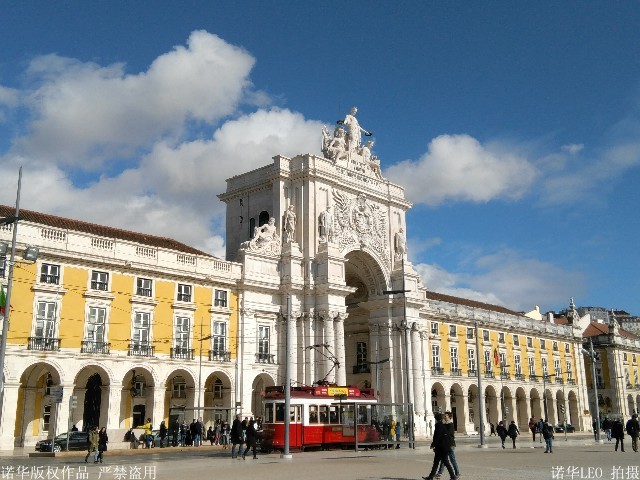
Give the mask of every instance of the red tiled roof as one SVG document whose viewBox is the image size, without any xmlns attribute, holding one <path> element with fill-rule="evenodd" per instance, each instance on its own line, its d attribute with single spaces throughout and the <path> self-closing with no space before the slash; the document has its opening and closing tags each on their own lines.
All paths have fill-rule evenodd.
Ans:
<svg viewBox="0 0 640 480">
<path fill-rule="evenodd" d="M 217 258 L 212 255 L 189 246 L 169 238 L 150 235 L 115 228 L 51 215 L 27 210 L 20 209 L 20 220 L 45 225 L 50 227 L 81 232 L 103 237 L 112 238 L 134 242 L 154 247 L 177 251 L 195 255 L 200 255 Z M 0 205 L 0 217 L 9 217 L 13 216 L 16 208 L 3 205 Z"/>
<path fill-rule="evenodd" d="M 609 335 L 609 325 L 604 323 L 596 322 L 591 322 L 587 327 L 583 333 L 583 337 L 589 337 L 601 335 Z M 635 339 L 640 338 L 639 336 L 633 333 L 622 328 L 619 328 L 619 334 L 624 337 Z"/>
<path fill-rule="evenodd" d="M 570 323 L 569 321 L 566 317 L 562 316 L 560 317 L 554 317 L 554 323 L 561 325 L 565 325 Z"/>
<path fill-rule="evenodd" d="M 520 316 L 521 313 L 499 306 L 484 303 L 463 298 L 452 296 L 430 291 L 426 291 L 426 298 L 430 300 L 440 301 L 455 304 L 463 305 L 469 307 L 476 308 L 498 312 L 508 314 Z"/>
</svg>

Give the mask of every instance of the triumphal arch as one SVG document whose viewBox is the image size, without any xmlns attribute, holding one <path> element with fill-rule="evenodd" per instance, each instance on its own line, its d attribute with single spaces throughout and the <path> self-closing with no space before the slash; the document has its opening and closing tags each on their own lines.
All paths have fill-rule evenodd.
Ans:
<svg viewBox="0 0 640 480">
<path fill-rule="evenodd" d="M 226 204 L 227 258 L 243 264 L 243 275 L 239 287 L 239 388 L 243 399 L 253 394 L 251 411 L 259 412 L 259 393 L 264 386 L 284 383 L 285 335 L 289 333 L 291 345 L 290 366 L 294 383 L 310 385 L 321 382 L 374 388 L 383 403 L 412 403 L 417 418 L 424 418 L 427 408 L 425 396 L 428 349 L 425 336 L 418 331 L 419 311 L 426 305 L 425 294 L 417 274 L 406 258 L 406 212 L 412 206 L 405 198 L 403 187 L 383 178 L 379 160 L 374 153 L 370 133 L 359 125 L 355 106 L 333 131 L 322 128 L 322 156 L 303 154 L 293 157 L 275 156 L 270 165 L 227 179 L 227 191 L 219 196 Z M 288 297 L 292 306 L 288 317 Z"/>
</svg>

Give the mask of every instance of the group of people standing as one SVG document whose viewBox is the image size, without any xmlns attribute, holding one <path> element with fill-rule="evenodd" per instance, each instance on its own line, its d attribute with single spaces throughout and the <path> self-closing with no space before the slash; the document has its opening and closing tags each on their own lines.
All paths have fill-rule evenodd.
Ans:
<svg viewBox="0 0 640 480">
<path fill-rule="evenodd" d="M 548 423 L 548 421 L 541 418 L 536 422 L 534 418 L 531 417 L 528 424 L 529 428 L 532 433 L 533 441 L 536 442 L 536 433 L 538 434 L 539 442 L 545 441 L 545 449 L 544 453 L 553 453 L 553 449 L 554 429 L 553 425 Z"/>
<path fill-rule="evenodd" d="M 632 448 L 634 452 L 638 452 L 638 438 L 640 435 L 640 424 L 637 413 L 633 413 L 631 419 L 628 420 L 625 425 L 622 418 L 611 419 L 607 417 L 604 418 L 601 424 L 601 429 L 605 431 L 608 441 L 616 440 L 615 445 L 615 451 L 618 451 L 618 447 L 620 447 L 620 451 L 624 453 L 624 444 L 625 430 L 632 440 Z M 594 417 L 593 424 L 593 428 L 596 441 L 598 438 L 597 434 L 598 432 L 596 419 Z"/>
</svg>

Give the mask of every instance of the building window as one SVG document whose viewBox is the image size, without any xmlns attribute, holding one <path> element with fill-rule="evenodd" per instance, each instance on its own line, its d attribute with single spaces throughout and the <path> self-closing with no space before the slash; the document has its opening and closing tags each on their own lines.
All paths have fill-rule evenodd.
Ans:
<svg viewBox="0 0 640 480">
<path fill-rule="evenodd" d="M 528 358 L 529 374 L 531 376 L 535 376 L 536 374 L 535 362 L 535 358 L 533 356 L 529 356 Z"/>
<path fill-rule="evenodd" d="M 222 353 L 226 351 L 226 322 L 214 322 L 213 326 L 212 349 L 215 352 Z"/>
<path fill-rule="evenodd" d="M 558 343 L 559 342 L 555 341 L 553 343 L 553 351 L 558 351 Z"/>
<path fill-rule="evenodd" d="M 489 341 L 490 337 L 489 331 L 487 330 L 483 330 L 483 340 L 485 341 Z"/>
<path fill-rule="evenodd" d="M 216 379 L 216 380 L 213 387 L 214 398 L 220 399 L 223 398 L 223 384 L 221 380 L 220 379 Z"/>
<path fill-rule="evenodd" d="M 104 343 L 105 339 L 105 332 L 106 310 L 105 308 L 93 307 L 89 307 L 89 312 L 88 316 L 86 340 L 99 343 Z"/>
<path fill-rule="evenodd" d="M 467 354 L 468 352 L 468 368 L 469 372 L 474 372 L 476 371 L 476 367 L 475 350 L 473 349 L 468 349 Z"/>
<path fill-rule="evenodd" d="M 557 376 L 556 378 L 560 377 L 561 379 L 561 363 L 560 359 L 555 359 L 554 362 L 554 374 L 558 375 Z"/>
<path fill-rule="evenodd" d="M 502 352 L 500 353 L 499 354 L 499 360 L 501 369 L 501 373 L 503 374 L 507 373 L 508 369 L 507 371 L 508 366 L 506 360 L 506 353 Z"/>
<path fill-rule="evenodd" d="M 48 432 L 50 427 L 51 411 L 51 405 L 44 405 L 43 410 L 42 418 L 43 420 L 42 431 L 44 432 Z"/>
<path fill-rule="evenodd" d="M 137 283 L 136 294 L 140 296 L 152 297 L 152 280 L 144 278 L 137 278 Z"/>
<path fill-rule="evenodd" d="M 454 325 L 449 325 L 449 337 L 455 338 L 457 335 L 457 327 Z"/>
<path fill-rule="evenodd" d="M 518 346 L 520 345 L 519 340 L 519 336 L 517 335 L 513 335 L 513 342 L 514 346 Z"/>
<path fill-rule="evenodd" d="M 602 373 L 602 369 L 598 367 L 596 367 L 596 380 L 598 388 L 604 388 L 604 383 Z"/>
<path fill-rule="evenodd" d="M 636 361 L 636 356 L 634 353 L 632 356 L 632 361 L 635 365 Z"/>
<path fill-rule="evenodd" d="M 435 368 L 440 368 L 440 346 L 438 345 L 432 345 L 432 367 Z"/>
<path fill-rule="evenodd" d="M 639 386 L 640 384 L 639 382 L 638 371 L 637 369 L 634 369 L 635 385 L 635 386 Z"/>
<path fill-rule="evenodd" d="M 548 368 L 547 359 L 544 357 L 541 358 L 542 372 L 543 376 L 548 376 Z"/>
<path fill-rule="evenodd" d="M 226 308 L 227 306 L 227 291 L 225 290 L 215 290 L 215 306 L 218 307 L 222 307 Z"/>
<path fill-rule="evenodd" d="M 438 328 L 438 323 L 436 322 L 431 322 L 430 324 L 430 328 L 431 334 L 437 335 L 439 333 Z"/>
<path fill-rule="evenodd" d="M 498 337 L 498 341 L 500 344 L 504 344 L 505 342 L 505 334 L 503 332 L 499 332 Z"/>
<path fill-rule="evenodd" d="M 365 371 L 368 369 L 368 361 L 367 342 L 356 342 L 356 367 L 358 372 Z"/>
<path fill-rule="evenodd" d="M 60 266 L 58 265 L 42 263 L 41 268 L 40 283 L 53 284 L 58 285 L 60 278 Z"/>
<path fill-rule="evenodd" d="M 181 376 L 176 376 L 173 380 L 173 398 L 186 398 L 186 380 Z"/>
<path fill-rule="evenodd" d="M 450 347 L 450 355 L 451 371 L 456 373 L 459 369 L 458 352 L 458 348 L 454 346 Z"/>
<path fill-rule="evenodd" d="M 55 338 L 56 314 L 56 306 L 55 302 L 38 302 L 38 306 L 36 320 L 36 325 L 35 336 L 39 338 Z"/>
<path fill-rule="evenodd" d="M 134 322 L 133 339 L 133 343 L 137 346 L 148 346 L 150 341 L 151 314 L 147 312 L 136 312 Z"/>
<path fill-rule="evenodd" d="M 566 368 L 567 382 L 571 382 L 573 381 L 572 374 L 572 365 L 571 361 L 566 361 Z"/>
<path fill-rule="evenodd" d="M 258 352 L 261 359 L 266 360 L 270 350 L 270 344 L 269 346 L 270 338 L 270 327 L 260 325 L 258 333 L 259 337 L 258 338 Z"/>
<path fill-rule="evenodd" d="M 625 351 L 623 354 L 623 361 L 627 362 L 628 360 L 627 354 Z"/>
<path fill-rule="evenodd" d="M 521 363 L 521 356 L 517 354 L 515 355 L 514 356 L 514 371 L 516 375 L 520 375 L 522 374 Z"/>
<path fill-rule="evenodd" d="M 0 257 L 0 278 L 5 278 L 6 274 L 6 256 L 2 255 Z"/>
<path fill-rule="evenodd" d="M 473 339 L 475 336 L 475 329 L 470 327 L 468 327 L 467 330 L 466 338 L 469 339 Z"/>
<path fill-rule="evenodd" d="M 491 354 L 490 350 L 485 350 L 484 353 L 484 365 L 485 373 L 491 373 L 492 371 L 492 365 Z"/>
<path fill-rule="evenodd" d="M 97 271 L 92 271 L 91 284 L 91 289 L 96 290 L 107 291 L 108 289 L 109 274 L 107 272 Z"/>
<path fill-rule="evenodd" d="M 544 339 L 540 339 L 540 349 L 545 350 L 546 348 L 546 341 Z"/>
<path fill-rule="evenodd" d="M 186 302 L 191 302 L 192 300 L 192 286 L 190 285 L 182 284 L 178 284 L 177 297 L 177 301 Z"/>
<path fill-rule="evenodd" d="M 184 354 L 190 347 L 190 319 L 186 317 L 176 317 L 175 321 L 174 340 L 174 348 Z"/>
</svg>

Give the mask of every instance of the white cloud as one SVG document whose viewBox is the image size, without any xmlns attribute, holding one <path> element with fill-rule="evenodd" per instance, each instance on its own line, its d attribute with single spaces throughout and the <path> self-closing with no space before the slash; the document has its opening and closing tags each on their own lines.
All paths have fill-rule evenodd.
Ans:
<svg viewBox="0 0 640 480">
<path fill-rule="evenodd" d="M 564 270 L 548 262 L 526 257 L 512 250 L 506 249 L 480 257 L 462 273 L 452 273 L 437 265 L 419 264 L 414 266 L 421 276 L 423 283 L 428 290 L 496 305 L 500 305 L 518 311 L 529 311 L 536 305 L 549 309 L 557 305 L 567 304 L 570 296 L 579 296 L 585 291 L 585 277 L 579 272 Z"/>
<path fill-rule="evenodd" d="M 192 121 L 212 124 L 225 116 L 233 114 L 250 84 L 248 77 L 255 60 L 246 52 L 225 42 L 218 37 L 203 31 L 191 33 L 186 47 L 180 46 L 154 60 L 146 72 L 134 74 L 126 73 L 123 63 L 103 67 L 53 55 L 39 57 L 32 62 L 28 71 L 29 75 L 38 86 L 24 95 L 33 116 L 29 136 L 21 138 L 16 147 L 21 153 L 80 166 L 119 156 L 132 154 L 163 136 L 174 137 L 184 133 L 186 125 Z"/>
<path fill-rule="evenodd" d="M 428 152 L 417 161 L 403 161 L 386 169 L 384 175 L 393 181 L 405 186 L 408 198 L 415 202 L 436 205 L 448 200 L 459 201 L 484 202 L 499 198 L 517 199 L 527 191 L 537 176 L 537 172 L 531 163 L 497 144 L 483 145 L 475 139 L 467 135 L 441 135 L 431 141 Z"/>
<path fill-rule="evenodd" d="M 578 153 L 583 150 L 584 146 L 584 144 L 569 144 L 561 146 L 561 150 L 564 152 L 567 152 L 572 155 L 574 155 Z"/>
</svg>

